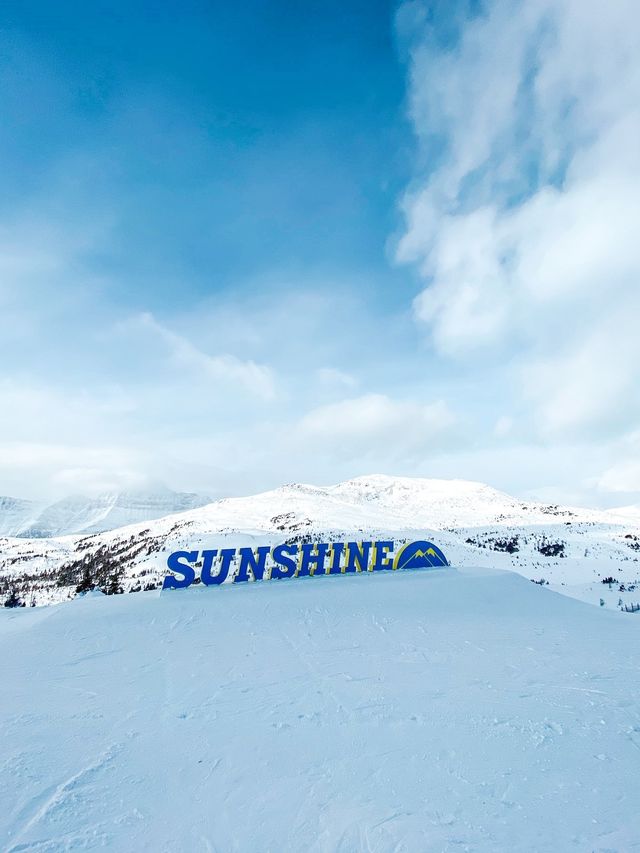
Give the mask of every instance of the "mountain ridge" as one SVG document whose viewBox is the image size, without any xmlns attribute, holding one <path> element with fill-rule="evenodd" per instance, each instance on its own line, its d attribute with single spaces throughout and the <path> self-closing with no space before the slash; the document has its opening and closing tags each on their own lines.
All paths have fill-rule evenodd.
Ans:
<svg viewBox="0 0 640 853">
<path fill-rule="evenodd" d="M 156 487 L 152 489 L 106 492 L 92 497 L 74 495 L 49 503 L 42 501 L 34 501 L 6 496 L 0 496 L 0 536 L 9 536 L 19 538 L 51 538 L 75 534 L 98 533 L 135 523 L 155 519 L 172 513 L 192 509 L 210 501 L 209 497 L 193 493 L 176 492 L 165 487 Z"/>
<path fill-rule="evenodd" d="M 15 587 L 24 600 L 38 604 L 58 602 L 71 598 L 83 577 L 103 589 L 134 591 L 159 587 L 166 572 L 166 558 L 171 551 L 235 545 L 255 546 L 290 541 L 338 541 L 345 538 L 410 540 L 429 539 L 442 548 L 452 565 L 510 569 L 537 581 L 547 582 L 577 597 L 598 601 L 602 578 L 615 577 L 618 584 L 624 584 L 620 598 L 635 594 L 636 581 L 640 592 L 640 519 L 604 511 L 522 501 L 479 482 L 367 475 L 330 486 L 291 483 L 253 496 L 224 498 L 193 509 L 99 533 L 88 532 L 50 539 L 0 538 L 0 597 Z"/>
</svg>

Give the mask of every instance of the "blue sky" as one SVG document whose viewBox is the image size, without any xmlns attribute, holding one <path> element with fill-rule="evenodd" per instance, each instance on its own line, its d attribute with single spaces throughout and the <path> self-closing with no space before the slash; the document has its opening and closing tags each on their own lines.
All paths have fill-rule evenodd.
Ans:
<svg viewBox="0 0 640 853">
<path fill-rule="evenodd" d="M 294 480 L 328 482 L 369 472 L 481 479 L 524 496 L 611 505 L 640 500 L 636 315 L 640 258 L 628 226 L 637 212 L 638 158 L 629 142 L 637 128 L 637 10 L 621 0 L 603 17 L 591 1 L 408 3 L 212 3 L 5 3 L 0 34 L 0 398 L 0 493 L 35 497 L 136 487 L 152 481 L 213 494 L 244 493 Z"/>
<path fill-rule="evenodd" d="M 3 153 L 11 165 L 2 200 L 9 206 L 51 180 L 51 172 L 81 160 L 84 174 L 75 174 L 74 198 L 64 198 L 72 216 L 79 202 L 94 216 L 117 215 L 107 249 L 90 260 L 99 273 L 128 280 L 117 297 L 133 306 L 164 310 L 218 290 L 235 289 L 239 281 L 275 268 L 300 272 L 309 269 L 393 276 L 384 266 L 386 239 L 394 223 L 394 201 L 410 171 L 403 149 L 412 145 L 410 127 L 403 114 L 404 79 L 394 46 L 393 5 L 384 3 L 305 3 L 249 2 L 240 11 L 225 3 L 164 4 L 158 11 L 148 4 L 17 4 L 5 20 L 3 61 L 12 126 L 3 143 Z M 381 297 L 385 302 L 394 289 L 380 285 Z"/>
</svg>

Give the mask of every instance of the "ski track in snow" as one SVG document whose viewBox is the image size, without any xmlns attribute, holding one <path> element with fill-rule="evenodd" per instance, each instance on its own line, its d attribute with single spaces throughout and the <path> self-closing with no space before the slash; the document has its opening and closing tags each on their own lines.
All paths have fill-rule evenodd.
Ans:
<svg viewBox="0 0 640 853">
<path fill-rule="evenodd" d="M 28 818 L 23 826 L 18 825 L 15 837 L 20 838 L 28 834 L 32 827 L 46 820 L 53 819 L 56 812 L 72 811 L 76 792 L 80 789 L 103 769 L 107 764 L 113 760 L 121 749 L 120 745 L 115 744 L 97 758 L 95 762 L 83 768 L 59 784 L 53 789 L 47 788 L 40 797 L 36 797 L 29 805 L 29 811 L 35 807 L 35 812 Z M 23 844 L 15 843 L 10 847 L 8 853 L 16 853 L 23 850 L 35 849 L 51 843 L 47 841 Z M 22 818 L 19 814 L 18 821 Z"/>
<path fill-rule="evenodd" d="M 3 662 L 3 698 L 0 708 L 0 849 L 10 852 L 106 849 L 120 851 L 194 851 L 386 853 L 390 851 L 640 851 L 640 705 L 637 687 L 640 621 L 579 603 L 506 572 L 440 570 L 210 589 L 79 599 L 54 609 L 0 612 L 0 658 Z"/>
</svg>

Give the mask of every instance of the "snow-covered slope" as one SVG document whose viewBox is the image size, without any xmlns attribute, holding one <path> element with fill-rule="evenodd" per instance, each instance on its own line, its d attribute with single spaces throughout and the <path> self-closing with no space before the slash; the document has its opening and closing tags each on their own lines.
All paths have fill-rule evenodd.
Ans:
<svg viewBox="0 0 640 853">
<path fill-rule="evenodd" d="M 76 600 L 55 608 L 0 611 L 3 700 L 0 704 L 0 849 L 10 852 L 103 849 L 114 851 L 211 851 L 337 853 L 405 853 L 611 851 L 634 851 L 640 837 L 638 802 L 640 619 L 581 604 L 509 573 L 450 569 L 282 582 Z"/>
<path fill-rule="evenodd" d="M 92 499 L 82 496 L 72 496 L 50 504 L 45 504 L 0 496 L 0 535 L 27 538 L 46 538 L 73 534 L 102 532 L 124 526 L 156 519 L 172 513 L 189 510 L 207 503 L 209 499 L 201 495 L 189 493 L 179 493 L 160 486 L 150 490 L 125 492 L 106 493 Z"/>
<path fill-rule="evenodd" d="M 640 521 L 613 513 L 526 503 L 478 483 L 378 476 L 359 478 L 331 487 L 292 484 L 256 496 L 221 500 L 190 511 L 96 535 L 38 540 L 0 539 L 0 596 L 14 585 L 22 597 L 40 604 L 70 598 L 83 574 L 88 571 L 102 588 L 120 586 L 126 591 L 159 586 L 166 571 L 166 556 L 174 550 L 235 545 L 276 544 L 290 539 L 317 541 L 351 538 L 431 539 L 441 546 L 451 563 L 457 566 L 478 565 L 515 570 L 528 578 L 545 581 L 597 603 L 603 589 L 600 579 L 612 576 L 619 582 L 606 590 L 605 602 L 617 607 L 618 599 L 634 602 L 640 599 L 640 586 L 627 591 L 640 576 Z M 619 592 L 618 583 L 625 583 L 625 591 Z"/>
<path fill-rule="evenodd" d="M 640 522 L 640 505 L 630 505 L 608 510 L 611 514 L 617 517 L 625 517 L 633 519 Z"/>
<path fill-rule="evenodd" d="M 27 529 L 36 523 L 38 516 L 46 505 L 31 501 L 4 496 L 0 496 L 0 536 L 19 536 Z"/>
</svg>

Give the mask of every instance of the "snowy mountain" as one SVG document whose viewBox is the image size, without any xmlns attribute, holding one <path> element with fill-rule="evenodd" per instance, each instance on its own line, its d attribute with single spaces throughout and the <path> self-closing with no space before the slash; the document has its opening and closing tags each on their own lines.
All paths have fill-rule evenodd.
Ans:
<svg viewBox="0 0 640 853">
<path fill-rule="evenodd" d="M 512 570 L 580 598 L 597 602 L 602 596 L 607 606 L 640 600 L 640 519 L 614 513 L 520 501 L 485 485 L 472 482 L 374 476 L 358 478 L 330 487 L 293 484 L 251 497 L 225 499 L 188 511 L 98 534 L 41 539 L 0 538 L 0 601 L 13 587 L 27 602 L 46 603 L 62 601 L 72 597 L 79 582 L 86 574 L 102 589 L 134 591 L 159 587 L 166 572 L 166 556 L 176 550 L 245 545 L 276 544 L 286 541 L 328 541 L 345 539 L 431 539 L 442 548 L 453 566 L 478 565 Z M 617 583 L 603 587 L 601 579 L 613 576 Z"/>
<path fill-rule="evenodd" d="M 32 526 L 45 505 L 36 502 L 4 496 L 0 496 L 0 536 L 15 537 L 22 535 L 23 531 Z"/>
<path fill-rule="evenodd" d="M 105 597 L 92 595 L 52 608 L 0 610 L 0 656 L 2 660 L 0 849 L 10 852 L 106 849 L 113 851 L 296 851 L 344 853 L 396 851 L 510 853 L 635 850 L 640 836 L 638 803 L 640 619 L 581 604 L 507 572 L 443 569 L 339 577 Z M 288 489 L 273 494 L 289 506 L 319 507 L 317 495 Z M 211 517 L 236 518 L 233 501 L 206 509 Z M 354 489 L 377 498 L 372 484 Z M 338 501 L 335 490 L 323 493 L 323 501 Z M 342 499 L 353 494 L 347 485 L 337 490 Z M 476 489 L 459 487 L 469 497 Z"/>
<path fill-rule="evenodd" d="M 620 517 L 626 517 L 640 521 L 640 505 L 630 505 L 608 510 L 614 515 Z"/>
<path fill-rule="evenodd" d="M 0 536 L 30 538 L 48 538 L 73 534 L 102 532 L 124 526 L 156 519 L 169 514 L 195 508 L 207 503 L 209 499 L 202 495 L 187 493 L 178 493 L 162 487 L 157 487 L 152 490 L 108 493 L 92 498 L 81 496 L 72 496 L 51 504 L 47 504 L 5 497 L 0 497 Z"/>
</svg>

